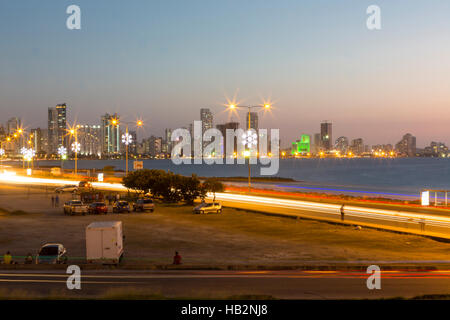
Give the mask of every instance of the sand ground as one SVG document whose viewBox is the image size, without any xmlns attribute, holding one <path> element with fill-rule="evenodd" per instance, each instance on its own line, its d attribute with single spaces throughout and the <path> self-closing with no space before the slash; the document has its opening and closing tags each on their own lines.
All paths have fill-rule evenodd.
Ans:
<svg viewBox="0 0 450 320">
<path fill-rule="evenodd" d="M 0 253 L 10 250 L 14 256 L 22 256 L 29 252 L 35 254 L 41 245 L 46 242 L 56 242 L 63 243 L 72 259 L 85 259 L 85 227 L 93 221 L 119 220 L 123 222 L 125 238 L 125 263 L 171 264 L 174 250 L 180 251 L 185 264 L 208 265 L 227 265 L 236 264 L 259 265 L 282 265 L 313 264 L 336 261 L 348 262 L 353 261 L 395 261 L 450 260 L 450 244 L 423 237 L 369 229 L 358 230 L 350 226 L 344 226 L 308 220 L 277 217 L 225 208 L 222 214 L 194 215 L 190 206 L 167 205 L 158 204 L 154 213 L 109 214 L 100 216 L 65 216 L 61 208 L 52 208 L 51 203 L 52 190 L 43 188 L 29 188 L 0 185 Z M 60 206 L 72 196 L 63 194 L 60 201 Z"/>
</svg>

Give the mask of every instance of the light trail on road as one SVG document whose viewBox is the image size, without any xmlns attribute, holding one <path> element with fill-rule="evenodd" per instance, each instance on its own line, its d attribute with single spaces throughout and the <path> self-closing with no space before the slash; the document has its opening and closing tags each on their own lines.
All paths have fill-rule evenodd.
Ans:
<svg viewBox="0 0 450 320">
<path fill-rule="evenodd" d="M 216 199 L 224 201 L 226 206 L 266 212 L 272 212 L 276 210 L 278 214 L 291 216 L 306 217 L 313 219 L 369 226 L 378 228 L 450 239 L 450 217 L 441 215 L 425 214 L 402 211 L 397 211 L 355 206 L 323 203 L 284 199 L 250 195 L 246 195 L 231 193 L 216 193 Z M 13 172 L 5 171 L 0 177 L 0 182 L 16 184 L 35 185 L 51 185 L 56 186 L 70 184 L 77 184 L 79 181 L 64 179 L 53 179 L 37 178 L 17 175 Z M 93 186 L 100 189 L 120 191 L 127 191 L 128 189 L 122 185 L 117 183 L 94 182 Z M 213 199 L 213 194 L 209 193 L 208 198 Z"/>
</svg>

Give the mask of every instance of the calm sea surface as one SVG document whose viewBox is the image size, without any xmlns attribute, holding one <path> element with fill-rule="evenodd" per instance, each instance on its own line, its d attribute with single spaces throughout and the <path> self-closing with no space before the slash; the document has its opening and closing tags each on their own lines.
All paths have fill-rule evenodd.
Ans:
<svg viewBox="0 0 450 320">
<path fill-rule="evenodd" d="M 410 196 L 417 197 L 421 189 L 425 188 L 442 189 L 450 189 L 450 158 L 410 158 L 388 159 L 334 159 L 286 159 L 280 160 L 280 167 L 277 177 L 292 178 L 299 182 L 293 183 L 278 183 L 262 184 L 263 187 L 295 191 L 310 191 L 345 194 L 377 194 L 387 196 L 406 197 Z M 248 173 L 247 165 L 175 165 L 169 160 L 144 160 L 144 168 L 164 169 L 185 175 L 196 174 L 200 176 L 217 176 L 224 177 L 241 176 L 246 177 Z M 87 169 L 92 168 L 101 169 L 105 166 L 112 165 L 118 170 L 125 170 L 125 160 L 78 160 L 78 169 Z M 39 166 L 60 166 L 60 161 L 37 161 Z M 252 176 L 259 176 L 259 165 L 252 165 Z M 74 168 L 74 161 L 65 161 L 64 168 Z M 130 169 L 133 161 L 129 161 Z"/>
</svg>

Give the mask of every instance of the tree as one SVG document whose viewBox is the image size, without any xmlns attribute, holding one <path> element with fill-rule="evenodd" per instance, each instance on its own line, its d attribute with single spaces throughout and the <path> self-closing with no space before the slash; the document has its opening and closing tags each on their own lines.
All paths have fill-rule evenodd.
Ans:
<svg viewBox="0 0 450 320">
<path fill-rule="evenodd" d="M 194 175 L 187 177 L 162 170 L 150 169 L 145 169 L 143 170 L 129 172 L 128 175 L 123 178 L 123 185 L 128 188 L 143 193 L 150 192 L 152 196 L 161 198 L 163 201 L 172 203 L 184 200 L 187 204 L 192 204 L 196 198 L 202 196 L 204 189 L 199 179 Z"/>
<path fill-rule="evenodd" d="M 216 196 L 216 192 L 223 192 L 225 188 L 222 182 L 220 181 L 216 178 L 207 178 L 203 183 L 205 191 L 208 192 L 212 192 L 213 194 L 213 203 L 215 200 Z"/>
<path fill-rule="evenodd" d="M 190 177 L 184 177 L 183 175 L 179 181 L 179 189 L 183 198 L 184 201 L 189 204 L 193 204 L 195 199 L 202 196 L 202 188 L 200 180 L 199 180 L 195 174 L 194 174 Z"/>
</svg>

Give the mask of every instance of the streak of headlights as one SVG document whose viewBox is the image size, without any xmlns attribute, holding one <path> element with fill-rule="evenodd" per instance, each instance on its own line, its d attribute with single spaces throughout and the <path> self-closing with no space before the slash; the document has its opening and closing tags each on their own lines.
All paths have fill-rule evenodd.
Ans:
<svg viewBox="0 0 450 320">
<path fill-rule="evenodd" d="M 367 218 L 381 220 L 388 220 L 392 221 L 417 224 L 424 223 L 431 225 L 450 228 L 450 218 L 446 217 L 429 214 L 424 214 L 401 211 L 394 211 L 371 208 L 364 207 L 350 206 L 345 205 L 343 210 L 345 217 L 349 217 Z M 329 204 L 301 201 L 274 198 L 225 193 L 216 193 L 216 199 L 226 201 L 231 201 L 249 204 L 262 205 L 290 209 L 306 210 L 337 215 L 336 217 L 341 215 L 341 205 Z M 213 197 L 209 193 L 208 197 Z"/>
</svg>

